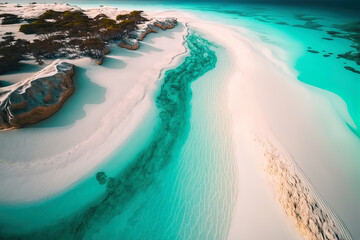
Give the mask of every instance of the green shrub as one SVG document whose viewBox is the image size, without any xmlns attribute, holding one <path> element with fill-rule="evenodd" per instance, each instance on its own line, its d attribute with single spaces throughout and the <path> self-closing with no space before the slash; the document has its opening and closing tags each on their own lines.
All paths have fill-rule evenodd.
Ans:
<svg viewBox="0 0 360 240">
<path fill-rule="evenodd" d="M 49 22 L 47 22 L 43 19 L 39 19 L 31 23 L 21 25 L 19 31 L 24 33 L 25 34 L 39 34 L 52 33 L 58 31 L 58 30 L 53 23 Z"/>
<path fill-rule="evenodd" d="M 60 18 L 60 16 L 64 13 L 62 12 L 52 10 L 48 10 L 41 15 L 37 18 L 45 20 L 46 19 L 52 19 L 56 20 Z"/>
<path fill-rule="evenodd" d="M 143 17 L 142 16 L 143 11 L 133 11 L 128 14 L 121 14 L 116 17 L 116 20 L 128 20 L 132 21 L 136 23 L 141 23 L 149 20 Z"/>
<path fill-rule="evenodd" d="M 17 15 L 11 14 L 0 14 L 0 18 L 2 18 L 2 20 L 1 24 L 4 25 L 10 24 L 14 24 L 22 22 L 23 19 L 18 17 Z"/>
<path fill-rule="evenodd" d="M 82 51 L 87 55 L 94 59 L 99 59 L 104 56 L 106 44 L 99 38 L 91 38 L 83 41 L 83 43 L 79 46 L 81 51 Z"/>
</svg>

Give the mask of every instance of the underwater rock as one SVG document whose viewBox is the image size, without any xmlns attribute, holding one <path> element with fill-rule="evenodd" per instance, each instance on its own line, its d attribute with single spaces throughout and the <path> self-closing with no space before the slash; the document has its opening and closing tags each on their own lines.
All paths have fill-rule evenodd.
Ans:
<svg viewBox="0 0 360 240">
<path fill-rule="evenodd" d="M 107 174 L 106 176 L 105 172 L 99 172 L 96 174 L 96 178 L 100 185 L 102 185 L 106 184 L 107 180 Z"/>
<path fill-rule="evenodd" d="M 344 68 L 355 73 L 360 74 L 360 71 L 359 71 L 354 68 L 349 66 L 345 66 Z"/>
<path fill-rule="evenodd" d="M 0 130 L 15 128 L 19 128 L 25 125 L 37 123 L 38 122 L 49 117 L 61 108 L 61 107 L 69 96 L 74 92 L 74 88 L 72 80 L 72 76 L 74 75 L 74 65 L 64 62 L 55 61 L 55 62 L 30 78 L 13 85 L 8 86 L 0 89 Z"/>
</svg>

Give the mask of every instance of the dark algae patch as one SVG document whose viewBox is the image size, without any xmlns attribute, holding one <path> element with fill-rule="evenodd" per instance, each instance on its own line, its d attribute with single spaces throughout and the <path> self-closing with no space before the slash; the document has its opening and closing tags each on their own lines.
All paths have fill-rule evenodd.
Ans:
<svg viewBox="0 0 360 240">
<path fill-rule="evenodd" d="M 100 185 L 102 185 L 106 184 L 107 180 L 107 174 L 106 176 L 105 172 L 99 172 L 96 174 L 96 178 Z"/>
<path fill-rule="evenodd" d="M 156 106 L 159 112 L 159 122 L 157 126 L 154 130 L 151 142 L 142 150 L 138 154 L 125 169 L 115 176 L 108 177 L 106 183 L 106 191 L 100 198 L 85 209 L 71 217 L 52 224 L 47 227 L 34 232 L 19 236 L 4 236 L 0 231 L 1 239 L 74 239 L 78 240 L 91 238 L 92 233 L 98 233 L 102 226 L 106 226 L 113 219 L 121 215 L 126 207 L 135 196 L 147 190 L 149 186 L 153 184 L 156 179 L 158 174 L 168 166 L 170 162 L 178 156 L 181 148 L 185 143 L 189 133 L 190 103 L 192 96 L 191 87 L 191 83 L 215 67 L 217 60 L 215 53 L 212 49 L 213 45 L 195 33 L 190 33 L 187 38 L 188 48 L 189 52 L 180 65 L 174 69 L 165 72 L 162 85 L 156 97 Z M 100 184 L 105 184 L 106 174 L 103 172 L 97 172 L 96 178 Z M 134 236 L 124 235 L 118 239 L 134 239 Z M 120 226 L 115 229 L 120 232 L 127 226 Z M 125 235 L 127 231 L 123 231 Z"/>
<path fill-rule="evenodd" d="M 360 74 L 360 71 L 359 71 L 354 68 L 349 66 L 345 66 L 344 68 L 355 73 Z"/>
<path fill-rule="evenodd" d="M 320 29 L 324 26 L 314 21 L 319 19 L 319 18 L 308 16 L 307 16 L 304 14 L 298 14 L 294 16 L 295 18 L 296 19 L 300 21 L 304 21 L 304 24 L 296 24 L 291 26 L 296 27 L 298 27 L 310 29 L 315 30 L 322 30 Z"/>
<path fill-rule="evenodd" d="M 307 49 L 308 52 L 318 54 L 319 52 L 318 51 L 309 49 L 308 51 Z"/>
<path fill-rule="evenodd" d="M 276 24 L 281 25 L 290 25 L 288 23 L 281 21 L 280 22 L 276 22 Z"/>
<path fill-rule="evenodd" d="M 335 37 L 347 39 L 351 41 L 352 43 L 351 47 L 354 49 L 351 51 L 345 52 L 347 53 L 338 54 L 338 58 L 342 58 L 351 61 L 355 62 L 356 64 L 360 66 L 360 21 L 356 21 L 358 22 L 353 22 L 345 24 L 337 25 L 333 26 L 337 28 L 342 31 L 328 31 L 327 33 L 333 37 Z M 347 70 L 353 71 L 351 70 L 347 68 Z"/>
</svg>

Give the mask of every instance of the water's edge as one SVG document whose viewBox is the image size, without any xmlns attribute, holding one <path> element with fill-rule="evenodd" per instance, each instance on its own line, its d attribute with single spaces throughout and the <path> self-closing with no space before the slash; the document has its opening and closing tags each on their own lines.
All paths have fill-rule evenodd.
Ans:
<svg viewBox="0 0 360 240">
<path fill-rule="evenodd" d="M 159 92 L 156 98 L 156 105 L 159 111 L 159 123 L 154 132 L 151 143 L 137 155 L 125 169 L 117 175 L 107 179 L 106 188 L 106 193 L 94 203 L 90 206 L 76 215 L 68 219 L 64 219 L 59 223 L 55 223 L 45 228 L 31 233 L 27 233 L 23 235 L 13 236 L 8 235 L 3 239 L 82 239 L 90 232 L 97 232 L 101 227 L 101 222 L 105 224 L 121 214 L 125 207 L 135 196 L 144 191 L 155 181 L 159 172 L 163 170 L 176 155 L 178 155 L 187 138 L 189 132 L 190 102 L 192 95 L 190 84 L 205 73 L 214 68 L 217 60 L 215 52 L 211 50 L 211 44 L 207 41 L 195 33 L 191 32 L 186 38 L 189 54 L 179 66 L 172 70 L 168 70 L 164 75 L 164 79 Z M 1 226 L 1 231 L 5 230 L 5 226 Z M 128 238 L 132 236 L 125 236 Z"/>
</svg>

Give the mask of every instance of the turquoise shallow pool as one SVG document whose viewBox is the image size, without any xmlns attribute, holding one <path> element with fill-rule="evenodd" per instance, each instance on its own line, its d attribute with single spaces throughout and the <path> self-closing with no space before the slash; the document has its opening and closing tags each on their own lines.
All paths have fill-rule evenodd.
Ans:
<svg viewBox="0 0 360 240">
<path fill-rule="evenodd" d="M 157 110 L 149 115 L 150 123 L 143 123 L 126 143 L 110 156 L 105 165 L 99 167 L 98 171 L 107 182 L 100 185 L 95 176 L 88 177 L 64 193 L 42 202 L 24 205 L 0 206 L 0 232 L 4 239 L 119 239 L 222 239 L 226 238 L 236 197 L 236 175 L 229 123 L 230 119 L 225 108 L 226 68 L 226 54 L 221 47 L 209 42 L 201 33 L 191 32 L 186 39 L 187 53 L 183 56 L 175 68 L 164 73 L 158 93 L 154 97 Z M 272 8 L 260 5 L 253 6 L 220 4 L 198 5 L 121 5 L 110 2 L 110 4 L 131 9 L 138 7 L 144 9 L 171 9 L 175 7 L 195 13 L 200 17 L 250 29 L 266 42 L 276 45 L 285 50 L 289 62 L 298 73 L 298 80 L 310 85 L 329 91 L 339 96 L 346 104 L 353 123 L 344 118 L 344 122 L 356 135 L 360 136 L 360 73 L 360 65 L 357 61 L 359 29 L 352 25 L 359 20 L 351 13 L 346 13 L 305 8 L 291 8 L 280 6 Z M 119 158 L 127 158 L 130 164 L 124 169 L 115 168 Z M 91 2 L 73 2 L 82 6 L 95 5 Z"/>
</svg>

